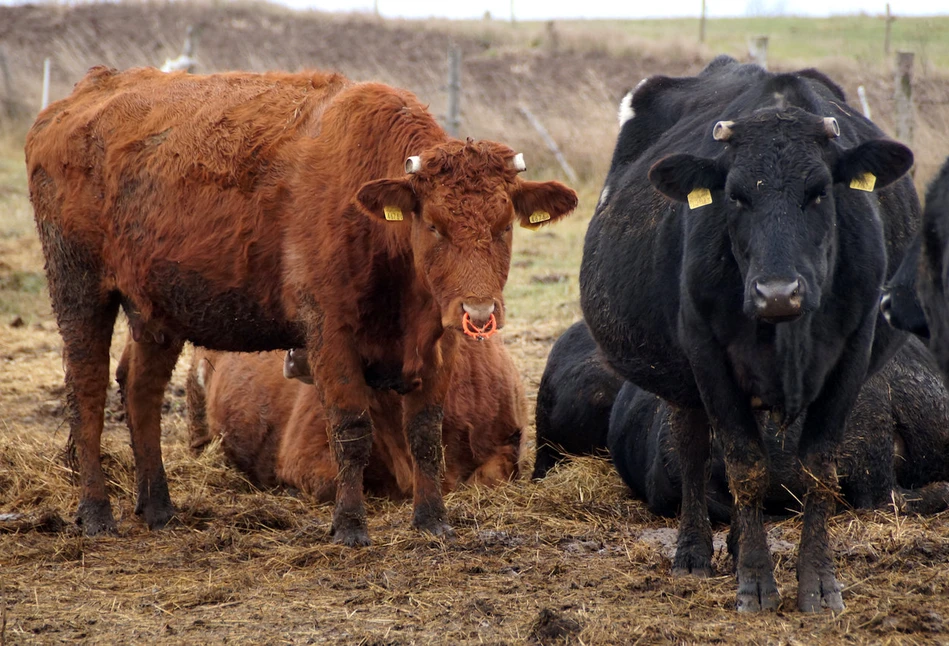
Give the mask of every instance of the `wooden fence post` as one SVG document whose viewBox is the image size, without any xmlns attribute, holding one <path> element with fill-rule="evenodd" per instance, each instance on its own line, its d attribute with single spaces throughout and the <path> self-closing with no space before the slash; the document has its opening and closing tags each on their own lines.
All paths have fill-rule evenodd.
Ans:
<svg viewBox="0 0 949 646">
<path fill-rule="evenodd" d="M 895 120 L 896 138 L 907 145 L 912 146 L 913 140 L 914 123 L 915 119 L 912 93 L 914 56 L 914 52 L 897 52 L 896 57 L 895 90 L 895 100 L 896 116 Z"/>
<path fill-rule="evenodd" d="M 461 49 L 453 45 L 449 47 L 448 58 L 448 101 L 446 117 L 446 124 L 448 132 L 452 137 L 458 137 L 460 130 L 460 98 L 461 86 L 460 82 L 461 66 Z"/>
<path fill-rule="evenodd" d="M 7 60 L 6 47 L 0 42 L 0 77 L 3 81 L 3 92 L 0 96 L 0 103 L 3 107 L 3 111 L 6 116 L 11 119 L 16 119 L 19 115 L 19 106 L 14 97 L 13 86 Z"/>
<path fill-rule="evenodd" d="M 769 36 L 758 36 L 749 43 L 749 54 L 752 61 L 760 66 L 764 69 L 767 69 L 767 53 L 769 40 Z"/>
<path fill-rule="evenodd" d="M 706 35 L 706 17 L 707 13 L 706 8 L 706 0 L 702 0 L 701 7 L 700 25 L 699 32 L 699 42 L 704 44 Z"/>
<path fill-rule="evenodd" d="M 44 59 L 42 92 L 41 105 L 41 110 L 46 108 L 49 103 L 50 76 L 51 72 L 51 59 L 47 57 Z"/>
<path fill-rule="evenodd" d="M 864 116 L 869 120 L 872 120 L 871 111 L 864 86 L 860 85 L 857 89 L 857 93 L 859 98 Z"/>
<path fill-rule="evenodd" d="M 531 124 L 540 135 L 557 160 L 570 182 L 576 184 L 578 180 L 576 173 L 567 161 L 563 155 L 557 144 L 546 129 L 537 118 L 525 105 L 520 105 L 519 109 L 522 114 Z"/>
<path fill-rule="evenodd" d="M 890 3 L 886 3 L 885 29 L 884 40 L 884 51 L 887 56 L 890 54 L 891 32 L 891 27 L 892 23 L 896 18 L 891 15 Z"/>
</svg>

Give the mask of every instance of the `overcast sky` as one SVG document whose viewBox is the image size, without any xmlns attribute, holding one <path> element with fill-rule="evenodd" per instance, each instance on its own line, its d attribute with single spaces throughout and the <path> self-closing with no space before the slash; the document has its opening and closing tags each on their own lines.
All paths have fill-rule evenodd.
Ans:
<svg viewBox="0 0 949 646">
<path fill-rule="evenodd" d="M 449 0 L 276 0 L 281 4 L 299 8 L 312 8 L 327 11 L 373 11 L 376 1 L 381 15 L 388 17 L 421 18 L 435 17 L 456 18 L 482 18 L 487 10 L 496 19 L 510 19 L 512 7 L 518 20 L 540 20 L 560 18 L 576 18 L 599 19 L 603 18 L 630 19 L 697 16 L 701 9 L 701 0 L 488 0 L 460 2 Z M 859 13 L 885 14 L 886 0 L 706 0 L 708 16 L 713 17 L 738 17 L 752 15 L 793 15 L 822 16 Z M 949 15 L 949 0 L 891 0 L 892 11 L 898 15 Z"/>
</svg>

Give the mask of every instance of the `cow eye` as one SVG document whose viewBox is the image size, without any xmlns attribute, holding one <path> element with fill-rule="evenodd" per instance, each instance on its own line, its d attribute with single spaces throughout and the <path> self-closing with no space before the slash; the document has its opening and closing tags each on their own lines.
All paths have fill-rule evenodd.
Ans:
<svg viewBox="0 0 949 646">
<path fill-rule="evenodd" d="M 740 208 L 744 206 L 745 204 L 741 197 L 735 192 L 729 192 L 729 199 L 733 204 L 735 206 Z"/>
<path fill-rule="evenodd" d="M 824 189 L 812 194 L 806 202 L 805 201 L 804 208 L 810 205 L 819 205 L 823 200 L 827 198 L 827 194 L 826 189 Z"/>
</svg>

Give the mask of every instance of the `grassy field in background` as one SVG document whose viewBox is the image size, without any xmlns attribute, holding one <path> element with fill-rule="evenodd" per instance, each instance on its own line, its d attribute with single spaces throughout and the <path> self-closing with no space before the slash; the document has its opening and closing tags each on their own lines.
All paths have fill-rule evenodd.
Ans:
<svg viewBox="0 0 949 646">
<path fill-rule="evenodd" d="M 791 65 L 819 65 L 822 60 L 846 58 L 864 65 L 879 66 L 888 65 L 896 51 L 914 51 L 922 71 L 949 68 L 949 16 L 927 17 L 897 17 L 891 24 L 890 56 L 884 52 L 885 17 L 869 15 L 851 15 L 826 18 L 810 18 L 787 16 L 711 19 L 707 21 L 705 43 L 699 44 L 699 18 L 679 19 L 555 21 L 555 27 L 562 47 L 568 49 L 598 49 L 617 54 L 639 51 L 652 42 L 659 50 L 694 51 L 704 55 L 727 53 L 737 57 L 747 57 L 749 41 L 758 36 L 769 36 L 768 60 Z M 466 33 L 481 33 L 483 38 L 511 46 L 537 47 L 550 45 L 547 23 L 532 22 L 472 21 L 432 21 Z"/>
</svg>

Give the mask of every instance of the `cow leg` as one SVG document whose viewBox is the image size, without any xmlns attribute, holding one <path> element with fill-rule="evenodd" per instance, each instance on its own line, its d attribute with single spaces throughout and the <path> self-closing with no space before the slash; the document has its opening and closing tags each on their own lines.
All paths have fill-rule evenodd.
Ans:
<svg viewBox="0 0 949 646">
<path fill-rule="evenodd" d="M 334 408 L 327 411 L 327 417 L 330 425 L 333 450 L 338 469 L 335 506 L 331 531 L 333 542 L 353 547 L 370 545 L 367 526 L 363 487 L 364 472 L 369 461 L 372 445 L 373 426 L 368 410 L 356 413 Z"/>
<path fill-rule="evenodd" d="M 161 453 L 161 410 L 166 386 L 170 379 L 183 345 L 180 341 L 157 343 L 151 341 L 131 342 L 126 345 L 117 375 L 126 408 L 126 414 L 136 468 L 137 498 L 135 513 L 143 517 L 150 529 L 162 529 L 176 513 L 170 498 Z"/>
<path fill-rule="evenodd" d="M 828 517 L 834 513 L 838 491 L 836 470 L 831 451 L 809 450 L 802 459 L 806 481 L 802 532 L 797 566 L 798 588 L 798 608 L 804 612 L 818 612 L 825 608 L 841 612 L 844 608 L 840 585 L 836 580 L 834 562 L 827 529 Z"/>
<path fill-rule="evenodd" d="M 81 498 L 75 520 L 89 536 L 117 530 L 108 496 L 100 456 L 101 436 L 104 423 L 104 411 L 109 379 L 109 347 L 118 307 L 118 303 L 102 308 L 94 314 L 89 322 L 60 322 L 60 329 L 64 342 L 64 356 L 67 414 L 70 426 L 69 448 L 78 463 L 81 491 Z"/>
<path fill-rule="evenodd" d="M 55 187 L 41 168 L 33 179 L 32 198 L 36 212 L 38 232 L 44 251 L 51 302 L 63 341 L 63 360 L 65 372 L 66 413 L 70 428 L 68 455 L 78 467 L 81 491 L 76 521 L 88 536 L 116 530 L 101 464 L 100 448 L 107 388 L 109 383 L 110 343 L 119 304 L 113 294 L 103 293 L 100 280 L 101 264 L 90 249 L 67 238 L 53 220 L 60 209 Z"/>
<path fill-rule="evenodd" d="M 186 396 L 189 437 L 189 446 L 193 455 L 199 455 L 213 439 L 207 417 L 207 381 L 200 375 L 205 374 L 210 370 L 205 357 L 192 364 L 186 378 Z"/>
<path fill-rule="evenodd" d="M 319 303 L 309 302 L 306 315 L 308 347 L 307 354 L 313 377 L 325 411 L 333 457 L 337 466 L 336 498 L 331 533 L 333 542 L 352 547 L 370 545 L 364 498 L 364 471 L 369 462 L 373 438 L 373 425 L 370 413 L 372 394 L 364 379 L 361 359 L 355 349 L 355 342 L 350 334 L 335 328 L 328 328 Z"/>
<path fill-rule="evenodd" d="M 710 437 L 707 417 L 702 410 L 680 409 L 670 406 L 669 425 L 671 437 L 681 465 L 682 499 L 676 552 L 673 564 L 673 573 L 678 576 L 693 575 L 704 577 L 710 576 L 712 572 L 711 560 L 713 553 L 712 533 L 708 515 L 706 494 L 710 449 Z"/>
<path fill-rule="evenodd" d="M 407 394 L 404 401 L 404 420 L 407 439 L 414 462 L 413 526 L 420 530 L 438 536 L 451 537 L 455 534 L 448 522 L 442 492 L 442 482 L 444 475 L 444 462 L 442 434 L 443 407 L 449 384 L 453 359 L 458 341 L 456 334 L 445 334 L 439 341 L 442 361 L 432 358 L 425 362 L 420 388 Z"/>
<path fill-rule="evenodd" d="M 723 439 L 729 485 L 735 500 L 732 521 L 734 538 L 730 540 L 730 551 L 737 549 L 736 574 L 738 581 L 737 607 L 739 611 L 775 610 L 780 605 L 780 598 L 773 572 L 773 565 L 764 527 L 763 504 L 768 485 L 768 464 L 766 450 L 759 434 L 744 435 Z"/>
<path fill-rule="evenodd" d="M 838 613 L 844 609 L 840 585 L 837 581 L 827 527 L 828 517 L 835 512 L 838 487 L 835 455 L 843 437 L 847 420 L 856 401 L 870 362 L 869 351 L 873 337 L 874 316 L 866 316 L 866 322 L 848 341 L 841 361 L 829 376 L 820 395 L 810 406 L 804 421 L 799 449 L 805 480 L 805 494 L 802 533 L 797 564 L 798 586 L 798 608 L 805 612 L 819 612 L 823 607 Z"/>
<path fill-rule="evenodd" d="M 739 611 L 775 610 L 780 603 L 763 522 L 763 505 L 768 483 L 768 466 L 766 449 L 747 395 L 740 390 L 729 368 L 729 360 L 709 329 L 699 320 L 694 319 L 686 303 L 683 308 L 683 316 L 688 326 L 691 341 L 687 349 L 694 376 L 711 425 L 722 446 L 729 483 L 734 500 L 732 522 L 738 524 L 738 557 L 736 568 L 738 586 L 737 607 Z"/>
</svg>

